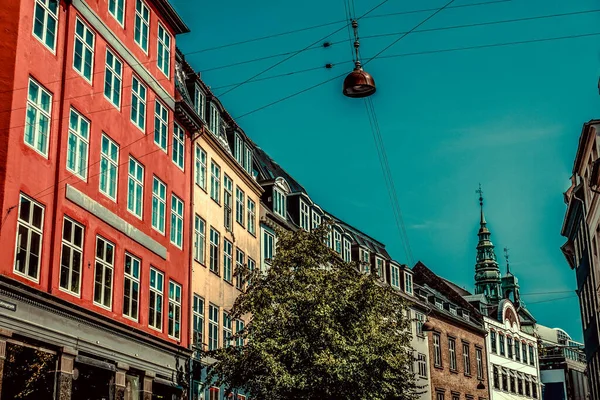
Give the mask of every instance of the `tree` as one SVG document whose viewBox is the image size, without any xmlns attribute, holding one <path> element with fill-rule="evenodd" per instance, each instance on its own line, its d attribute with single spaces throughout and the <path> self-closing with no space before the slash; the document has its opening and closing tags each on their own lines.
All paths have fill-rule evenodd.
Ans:
<svg viewBox="0 0 600 400">
<path fill-rule="evenodd" d="M 257 399 L 284 400 L 384 399 L 413 400 L 419 393 L 410 367 L 414 361 L 410 347 L 410 325 L 404 300 L 388 286 L 380 283 L 375 276 L 358 272 L 357 264 L 343 262 L 339 255 L 324 245 L 328 226 L 324 224 L 316 231 L 278 232 L 277 252 L 267 272 L 243 270 L 243 276 L 251 280 L 246 289 L 237 299 L 230 313 L 234 319 L 252 316 L 245 329 L 235 334 L 232 339 L 244 339 L 244 345 L 226 347 L 206 354 L 217 360 L 208 370 L 207 381 L 244 391 L 249 397 Z"/>
</svg>

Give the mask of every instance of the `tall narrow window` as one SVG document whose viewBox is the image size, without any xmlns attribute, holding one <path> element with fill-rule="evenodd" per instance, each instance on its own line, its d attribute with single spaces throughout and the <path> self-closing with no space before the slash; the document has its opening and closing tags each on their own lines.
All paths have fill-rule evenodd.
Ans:
<svg viewBox="0 0 600 400">
<path fill-rule="evenodd" d="M 391 264 L 390 273 L 391 271 L 391 278 L 390 280 L 391 286 L 397 289 L 400 289 L 400 271 L 398 266 L 393 264 Z"/>
<path fill-rule="evenodd" d="M 207 180 L 207 156 L 205 151 L 201 147 L 197 145 L 195 149 L 195 168 L 196 166 L 195 175 L 195 183 L 203 189 L 206 190 Z"/>
<path fill-rule="evenodd" d="M 163 301 L 164 279 L 164 275 L 156 269 L 151 268 L 150 273 L 150 282 L 149 305 L 149 326 L 162 332 L 162 319 Z"/>
<path fill-rule="evenodd" d="M 450 366 L 450 370 L 452 370 L 456 371 L 457 369 L 456 348 L 456 344 L 455 339 L 451 338 L 448 338 L 449 352 Z"/>
<path fill-rule="evenodd" d="M 233 202 L 233 183 L 231 179 L 225 173 L 223 182 L 224 192 L 224 225 L 227 231 L 232 231 L 233 226 L 232 225 L 233 216 L 232 218 Z"/>
<path fill-rule="evenodd" d="M 227 347 L 231 346 L 232 328 L 232 320 L 229 314 L 223 311 L 223 347 Z"/>
<path fill-rule="evenodd" d="M 170 237 L 171 243 L 175 244 L 177 247 L 181 248 L 183 243 L 183 225 L 184 205 L 183 201 L 176 196 L 172 194 L 171 205 L 171 220 Z"/>
<path fill-rule="evenodd" d="M 202 120 L 205 120 L 205 109 L 206 105 L 205 100 L 206 102 L 204 93 L 200 90 L 199 86 L 196 83 L 195 87 L 194 98 L 194 106 L 196 113 L 200 116 Z"/>
<path fill-rule="evenodd" d="M 483 356 L 482 349 L 478 348 L 476 348 L 476 352 L 477 372 L 477 379 L 481 380 L 482 378 L 483 380 Z"/>
<path fill-rule="evenodd" d="M 364 249 L 360 249 L 360 261 L 362 268 L 365 273 L 369 273 L 370 269 L 370 255 L 369 251 Z"/>
<path fill-rule="evenodd" d="M 89 144 L 89 136 L 90 124 L 88 120 L 75 110 L 72 107 L 70 111 L 68 140 L 67 159 L 67 170 L 71 172 L 75 175 L 83 179 L 87 179 L 88 154 Z"/>
<path fill-rule="evenodd" d="M 491 351 L 492 353 L 497 354 L 497 344 L 496 333 L 495 331 L 491 331 L 490 333 Z"/>
<path fill-rule="evenodd" d="M 204 331 L 204 299 L 196 294 L 193 294 L 193 337 L 192 342 L 195 347 L 203 349 Z"/>
<path fill-rule="evenodd" d="M 527 345 L 524 343 L 522 343 L 522 353 L 523 363 L 527 364 L 528 360 L 527 353 Z"/>
<path fill-rule="evenodd" d="M 120 110 L 120 106 L 122 79 L 122 70 L 123 66 L 121 61 L 109 50 L 107 48 L 106 55 L 105 74 L 104 93 L 105 97 L 116 107 Z"/>
<path fill-rule="evenodd" d="M 301 200 L 300 203 L 300 227 L 305 230 L 308 231 L 310 230 L 310 218 L 309 220 L 310 212 L 310 207 L 305 202 Z"/>
<path fill-rule="evenodd" d="M 248 269 L 250 272 L 255 271 L 256 267 L 256 263 L 255 262 L 252 258 L 248 257 L 247 259 L 247 263 Z M 246 282 L 246 283 L 250 284 L 251 283 L 250 281 Z"/>
<path fill-rule="evenodd" d="M 69 218 L 65 217 L 63 221 L 62 245 L 60 278 L 60 288 L 76 295 L 80 295 L 81 270 L 84 236 L 84 227 Z"/>
<path fill-rule="evenodd" d="M 418 336 L 423 336 L 423 328 L 422 330 L 423 325 L 425 322 L 425 315 L 421 313 L 417 312 L 416 315 L 416 332 Z"/>
<path fill-rule="evenodd" d="M 149 21 L 150 15 L 149 10 L 145 3 L 141 0 L 136 0 L 136 12 L 135 16 L 134 39 L 135 41 L 146 54 L 148 51 L 148 43 Z"/>
<path fill-rule="evenodd" d="M 236 335 L 238 335 L 238 337 L 236 339 L 236 346 L 239 347 L 243 347 L 244 343 L 244 341 L 243 337 L 239 337 L 240 333 L 244 330 L 245 325 L 243 321 L 241 320 L 236 320 Z"/>
<path fill-rule="evenodd" d="M 184 165 L 185 143 L 185 135 L 183 129 L 179 125 L 175 123 L 174 125 L 172 147 L 172 160 L 180 169 L 184 170 Z"/>
<path fill-rule="evenodd" d="M 243 191 L 238 187 L 236 187 L 236 220 L 240 225 L 244 226 L 245 222 L 245 195 Z"/>
<path fill-rule="evenodd" d="M 256 228 L 255 219 L 256 212 L 255 208 L 256 208 L 254 201 L 252 200 L 248 197 L 247 210 L 247 225 L 248 232 L 255 236 L 256 232 Z"/>
<path fill-rule="evenodd" d="M 103 307 L 110 309 L 112 306 L 112 292 L 114 261 L 114 245 L 98 235 L 96 242 L 95 273 L 94 298 L 94 303 Z"/>
<path fill-rule="evenodd" d="M 504 356 L 505 354 L 505 337 L 503 334 L 499 334 L 499 339 L 500 355 Z"/>
<path fill-rule="evenodd" d="M 262 252 L 264 262 L 266 265 L 270 265 L 272 261 L 274 254 L 274 241 L 275 243 L 274 235 L 264 229 L 263 233 L 262 242 L 263 254 Z M 265 266 L 263 266 L 264 271 Z"/>
<path fill-rule="evenodd" d="M 124 280 L 124 292 L 123 311 L 123 315 L 128 317 L 137 321 L 138 317 L 139 291 L 139 282 L 141 263 L 139 259 L 127 253 L 125 255 Z"/>
<path fill-rule="evenodd" d="M 130 156 L 128 168 L 128 193 L 127 208 L 131 213 L 142 219 L 143 201 L 144 167 L 136 160 Z"/>
<path fill-rule="evenodd" d="M 335 230 L 334 231 L 334 249 L 337 253 L 341 255 L 342 253 L 342 245 L 341 234 L 339 231 Z"/>
<path fill-rule="evenodd" d="M 118 171 L 119 159 L 119 146 L 105 134 L 102 134 L 101 143 L 100 173 L 99 182 L 99 191 L 104 194 L 112 200 L 116 201 L 117 195 Z"/>
<path fill-rule="evenodd" d="M 210 251 L 209 258 L 210 256 L 209 265 L 210 270 L 218 274 L 220 270 L 219 265 L 219 251 L 220 235 L 216 230 L 211 227 L 210 232 Z"/>
<path fill-rule="evenodd" d="M 378 277 L 383 277 L 383 259 L 382 259 L 378 257 L 375 258 L 376 264 L 376 272 Z"/>
<path fill-rule="evenodd" d="M 465 343 L 463 343 L 463 352 L 464 370 L 464 374 L 467 375 L 471 375 L 470 353 L 470 348 L 469 344 Z"/>
<path fill-rule="evenodd" d="M 168 315 L 168 335 L 176 339 L 180 338 L 181 307 L 181 286 L 173 281 L 169 281 L 169 292 Z"/>
<path fill-rule="evenodd" d="M 440 336 L 438 333 L 434 333 L 433 336 L 434 356 L 434 365 L 437 367 L 441 367 L 442 365 L 441 349 Z"/>
<path fill-rule="evenodd" d="M 157 99 L 155 102 L 155 118 L 154 137 L 154 141 L 163 151 L 167 152 L 168 125 L 169 121 L 167 108 L 161 104 Z"/>
<path fill-rule="evenodd" d="M 209 303 L 209 321 L 208 344 L 208 350 L 214 350 L 218 349 L 219 345 L 219 308 Z"/>
<path fill-rule="evenodd" d="M 211 184 L 210 195 L 212 199 L 218 203 L 220 203 L 220 187 L 221 183 L 220 179 L 220 167 L 213 161 L 211 164 Z"/>
<path fill-rule="evenodd" d="M 533 346 L 531 345 L 529 345 L 529 362 L 531 366 L 535 365 L 534 350 Z"/>
<path fill-rule="evenodd" d="M 58 25 L 58 11 L 59 1 L 55 0 L 36 0 L 35 5 L 33 25 L 33 35 L 37 38 L 53 52 L 55 51 L 57 27 Z"/>
<path fill-rule="evenodd" d="M 170 76 L 170 62 L 171 42 L 171 38 L 164 27 L 159 23 L 158 26 L 158 38 L 157 53 L 158 51 L 157 60 L 157 66 L 165 75 L 168 79 Z"/>
<path fill-rule="evenodd" d="M 242 270 L 244 265 L 245 257 L 244 253 L 238 248 L 237 250 L 236 248 L 236 266 L 235 270 L 236 284 L 236 288 L 241 289 L 242 289 L 243 285 L 243 277 L 241 273 Z"/>
<path fill-rule="evenodd" d="M 513 358 L 513 340 L 511 337 L 507 337 L 507 354 L 508 358 Z"/>
<path fill-rule="evenodd" d="M 346 262 L 351 262 L 351 244 L 349 240 L 345 238 L 343 240 L 343 260 Z"/>
<path fill-rule="evenodd" d="M 210 109 L 210 113 L 209 130 L 216 136 L 220 135 L 219 134 L 220 120 L 220 115 L 218 110 L 215 105 L 211 104 Z"/>
<path fill-rule="evenodd" d="M 166 185 L 161 181 L 155 177 L 153 179 L 152 211 L 152 227 L 161 233 L 165 234 L 166 203 Z"/>
<path fill-rule="evenodd" d="M 130 118 L 133 123 L 145 133 L 146 104 L 146 87 L 134 76 L 132 76 L 132 88 L 131 109 Z"/>
<path fill-rule="evenodd" d="M 321 216 L 315 212 L 313 212 L 312 217 L 312 228 L 313 230 L 317 228 L 321 223 Z"/>
<path fill-rule="evenodd" d="M 233 247 L 232 243 L 225 239 L 224 238 L 223 257 L 223 277 L 225 281 L 230 282 L 232 281 L 232 257 Z"/>
<path fill-rule="evenodd" d="M 93 78 L 94 47 L 95 41 L 95 34 L 78 18 L 76 18 L 75 25 L 74 50 L 73 63 L 73 68 L 86 80 L 91 83 Z"/>
<path fill-rule="evenodd" d="M 108 0 L 108 9 L 111 15 L 118 21 L 120 25 L 124 25 L 124 16 L 125 4 L 125 0 Z"/>
<path fill-rule="evenodd" d="M 242 166 L 244 165 L 244 143 L 241 137 L 238 133 L 235 133 L 234 138 L 234 156 L 237 162 Z"/>
<path fill-rule="evenodd" d="M 493 382 L 494 388 L 499 390 L 500 388 L 500 380 L 498 368 L 497 366 L 493 366 Z"/>
<path fill-rule="evenodd" d="M 204 220 L 197 215 L 195 215 L 194 228 L 194 259 L 202 264 L 205 264 L 205 246 L 206 242 L 205 235 L 206 225 Z"/>
<path fill-rule="evenodd" d="M 280 190 L 274 187 L 273 192 L 273 209 L 275 213 L 284 218 L 286 218 L 286 197 L 284 193 Z"/>
<path fill-rule="evenodd" d="M 249 146 L 245 145 L 245 151 L 244 168 L 248 174 L 252 175 L 252 150 Z"/>
<path fill-rule="evenodd" d="M 409 294 L 413 294 L 413 285 L 412 278 L 413 278 L 411 274 L 405 272 L 405 292 Z"/>
<path fill-rule="evenodd" d="M 44 156 L 48 157 L 48 145 L 51 121 L 52 95 L 37 83 L 37 82 L 30 78 L 29 82 L 27 104 L 26 119 L 24 135 L 24 142 L 28 145 Z"/>
</svg>

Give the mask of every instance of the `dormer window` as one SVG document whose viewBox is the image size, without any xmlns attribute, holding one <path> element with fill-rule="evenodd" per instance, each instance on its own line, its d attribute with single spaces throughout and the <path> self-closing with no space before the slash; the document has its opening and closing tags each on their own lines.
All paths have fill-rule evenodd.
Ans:
<svg viewBox="0 0 600 400">
<path fill-rule="evenodd" d="M 273 211 L 278 215 L 283 218 L 287 218 L 286 205 L 287 194 L 289 193 L 289 187 L 285 181 L 281 178 L 278 178 L 273 187 Z"/>
<path fill-rule="evenodd" d="M 343 240 L 343 258 L 345 262 L 351 262 L 351 241 L 345 238 Z"/>
<path fill-rule="evenodd" d="M 341 255 L 342 253 L 342 249 L 341 234 L 338 230 L 334 230 L 334 235 L 333 233 L 334 241 L 334 249 L 337 253 Z"/>
<path fill-rule="evenodd" d="M 320 215 L 315 211 L 313 211 L 312 216 L 312 228 L 313 230 L 317 228 L 321 223 L 321 215 Z"/>
<path fill-rule="evenodd" d="M 383 277 L 383 259 L 376 257 L 376 272 L 378 277 Z"/>
<path fill-rule="evenodd" d="M 392 264 L 391 263 L 390 269 L 391 275 L 390 279 L 390 283 L 393 288 L 400 289 L 400 270 L 399 266 Z"/>
<path fill-rule="evenodd" d="M 307 203 L 302 200 L 300 200 L 300 227 L 306 231 L 310 231 L 310 208 Z"/>
<path fill-rule="evenodd" d="M 245 147 L 245 155 L 243 167 L 248 173 L 248 174 L 252 175 L 252 150 L 247 144 Z"/>
<path fill-rule="evenodd" d="M 408 294 L 412 295 L 413 293 L 413 278 L 411 273 L 405 272 L 404 276 L 405 280 L 405 292 Z M 436 301 L 436 306 L 437 304 L 437 299 Z"/>
<path fill-rule="evenodd" d="M 370 255 L 369 251 L 361 248 L 360 251 L 360 261 L 362 268 L 364 272 L 368 273 L 370 269 Z"/>
<path fill-rule="evenodd" d="M 457 307 L 454 305 L 450 304 L 449 306 L 449 310 L 451 314 L 456 315 L 457 315 Z"/>
<path fill-rule="evenodd" d="M 219 136 L 220 119 L 220 115 L 218 110 L 216 106 L 212 104 L 211 105 L 210 110 L 210 114 L 209 129 L 215 136 Z"/>
<path fill-rule="evenodd" d="M 437 298 L 435 300 L 435 305 L 438 309 L 443 310 L 443 301 Z"/>
<path fill-rule="evenodd" d="M 242 166 L 244 166 L 244 142 L 241 137 L 239 133 L 235 132 L 234 145 L 234 156 L 237 162 Z"/>
<path fill-rule="evenodd" d="M 462 312 L 462 316 L 465 320 L 469 320 L 470 318 L 469 312 L 464 310 Z"/>
<path fill-rule="evenodd" d="M 205 101 L 205 95 L 200 89 L 199 85 L 195 84 L 194 102 L 194 106 L 196 113 L 200 116 L 202 120 L 205 120 L 205 110 L 206 106 Z"/>
</svg>

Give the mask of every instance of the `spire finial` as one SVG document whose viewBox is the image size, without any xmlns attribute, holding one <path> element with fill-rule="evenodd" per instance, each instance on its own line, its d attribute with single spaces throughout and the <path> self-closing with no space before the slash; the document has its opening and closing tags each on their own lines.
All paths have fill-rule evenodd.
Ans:
<svg viewBox="0 0 600 400">
<path fill-rule="evenodd" d="M 506 260 L 507 274 L 508 275 L 510 274 L 509 257 L 509 248 L 505 247 L 504 250 L 504 256 Z"/>
<path fill-rule="evenodd" d="M 475 192 L 479 194 L 480 212 L 480 222 L 482 226 L 486 224 L 486 223 L 483 210 L 483 204 L 484 200 L 483 196 L 483 192 L 482 188 L 481 183 L 479 183 L 479 187 L 477 191 Z"/>
</svg>

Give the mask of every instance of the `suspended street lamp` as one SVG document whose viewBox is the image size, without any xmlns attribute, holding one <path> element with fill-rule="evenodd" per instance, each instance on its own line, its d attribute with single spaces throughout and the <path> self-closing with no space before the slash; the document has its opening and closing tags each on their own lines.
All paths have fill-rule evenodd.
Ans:
<svg viewBox="0 0 600 400">
<path fill-rule="evenodd" d="M 375 82 L 372 76 L 363 70 L 359 57 L 359 47 L 360 45 L 358 37 L 358 22 L 354 19 L 352 23 L 355 39 L 354 45 L 355 53 L 355 58 L 354 62 L 355 66 L 354 70 L 346 76 L 343 85 L 343 94 L 348 97 L 353 98 L 363 98 L 368 97 L 375 93 L 376 89 Z"/>
</svg>

